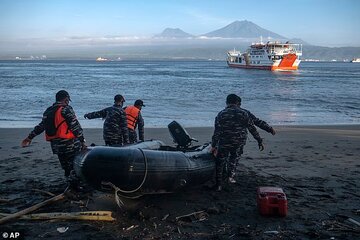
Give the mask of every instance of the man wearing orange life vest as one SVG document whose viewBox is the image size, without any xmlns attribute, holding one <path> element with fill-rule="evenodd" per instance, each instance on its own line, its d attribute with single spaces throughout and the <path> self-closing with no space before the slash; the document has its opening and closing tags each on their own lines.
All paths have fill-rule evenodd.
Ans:
<svg viewBox="0 0 360 240">
<path fill-rule="evenodd" d="M 144 121 L 141 114 L 141 110 L 144 105 L 142 100 L 138 99 L 139 100 L 136 100 L 133 106 L 128 106 L 124 109 L 126 113 L 128 132 L 129 130 L 129 142 L 132 143 L 136 143 L 137 141 L 137 136 L 136 129 L 138 126 L 139 138 L 140 141 L 144 141 Z"/>
<path fill-rule="evenodd" d="M 33 138 L 45 131 L 46 140 L 50 142 L 53 154 L 57 154 L 62 168 L 65 172 L 65 177 L 69 177 L 70 173 L 73 169 L 73 163 L 75 155 L 83 148 L 86 148 L 85 141 L 83 134 L 83 130 L 75 115 L 74 111 L 71 106 L 69 106 L 70 97 L 67 91 L 61 90 L 56 93 L 56 102 L 44 111 L 42 120 L 30 133 L 22 142 L 22 147 L 26 147 L 29 146 Z"/>
</svg>

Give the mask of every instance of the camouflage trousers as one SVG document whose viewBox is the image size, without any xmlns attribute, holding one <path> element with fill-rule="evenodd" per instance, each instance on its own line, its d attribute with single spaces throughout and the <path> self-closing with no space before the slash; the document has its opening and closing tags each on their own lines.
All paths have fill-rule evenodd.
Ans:
<svg viewBox="0 0 360 240">
<path fill-rule="evenodd" d="M 105 145 L 107 146 L 111 146 L 118 147 L 125 145 L 123 143 L 123 141 L 116 141 L 112 140 L 114 141 L 105 141 Z"/>
<path fill-rule="evenodd" d="M 76 154 L 81 151 L 81 144 L 79 140 L 75 140 L 71 139 L 73 140 L 68 140 L 52 141 L 51 144 L 52 149 L 54 154 L 57 154 L 59 160 L 62 168 L 65 172 L 65 176 L 68 177 L 73 169 L 74 159 Z"/>
<path fill-rule="evenodd" d="M 223 179 L 226 179 L 230 177 L 234 177 L 235 175 L 237 165 L 243 152 L 243 145 L 241 145 L 237 148 L 223 148 L 219 147 L 216 160 L 216 182 L 217 186 L 221 186 L 223 182 Z"/>
<path fill-rule="evenodd" d="M 60 162 L 62 169 L 66 172 L 64 173 L 65 177 L 69 177 L 71 171 L 73 170 L 74 160 L 76 153 L 77 152 L 73 152 L 73 153 L 62 154 L 58 154 L 58 158 Z"/>
<path fill-rule="evenodd" d="M 129 129 L 128 128 L 129 136 L 129 141 L 130 145 L 132 143 L 136 143 L 137 141 L 137 134 L 135 130 Z"/>
</svg>

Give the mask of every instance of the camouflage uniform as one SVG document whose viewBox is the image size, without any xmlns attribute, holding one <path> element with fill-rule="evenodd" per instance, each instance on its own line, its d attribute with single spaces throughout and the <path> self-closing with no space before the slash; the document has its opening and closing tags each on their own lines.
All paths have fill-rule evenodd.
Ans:
<svg viewBox="0 0 360 240">
<path fill-rule="evenodd" d="M 68 105 L 62 104 L 56 101 L 52 107 L 64 106 L 61 113 L 65 120 L 69 128 L 73 133 L 75 137 L 74 139 L 64 139 L 58 138 L 50 140 L 50 142 L 53 154 L 57 154 L 61 165 L 65 172 L 65 176 L 68 177 L 70 173 L 73 168 L 73 163 L 75 155 L 81 150 L 82 144 L 84 142 L 83 131 L 80 124 L 77 119 L 72 107 Z M 40 134 L 45 130 L 44 120 L 47 114 L 47 111 L 51 108 L 49 108 L 44 112 L 42 121 L 30 132 L 28 138 L 31 139 Z"/>
<path fill-rule="evenodd" d="M 136 128 L 138 128 L 139 138 L 140 141 L 144 141 L 144 122 L 143 118 L 141 114 L 141 112 L 140 111 L 136 122 L 135 129 L 133 130 L 129 128 L 128 127 L 129 135 L 129 142 L 132 143 L 136 143 L 137 141 L 137 137 Z"/>
<path fill-rule="evenodd" d="M 99 111 L 85 114 L 85 117 L 89 119 L 100 118 L 105 118 L 103 129 L 103 137 L 106 145 L 112 146 L 113 145 L 121 145 L 129 143 L 129 135 L 127 125 L 126 115 L 121 105 L 114 104 L 112 107 L 109 107 Z"/>
<path fill-rule="evenodd" d="M 212 139 L 212 147 L 217 147 L 218 149 L 217 157 L 216 162 L 216 181 L 218 186 L 221 186 L 222 181 L 223 177 L 223 172 L 225 167 L 229 167 L 227 174 L 231 174 L 232 170 L 232 166 L 228 166 L 226 163 L 229 157 L 229 162 L 237 162 L 243 152 L 243 148 L 246 143 L 247 137 L 247 131 L 248 129 L 255 139 L 261 144 L 262 140 L 254 125 L 254 123 L 252 119 L 247 111 L 234 104 L 230 104 L 218 114 L 215 120 L 215 126 L 214 133 Z"/>
<path fill-rule="evenodd" d="M 249 116 L 252 120 L 255 126 L 269 133 L 273 132 L 273 128 L 266 122 L 260 119 L 259 119 L 249 111 L 245 109 L 241 108 L 243 110 L 248 113 Z M 243 152 L 243 147 L 240 147 L 242 148 L 238 150 L 238 157 L 234 158 L 229 158 L 229 162 L 228 169 L 229 172 L 231 177 L 233 177 L 235 176 L 236 168 L 239 162 L 240 158 Z"/>
</svg>

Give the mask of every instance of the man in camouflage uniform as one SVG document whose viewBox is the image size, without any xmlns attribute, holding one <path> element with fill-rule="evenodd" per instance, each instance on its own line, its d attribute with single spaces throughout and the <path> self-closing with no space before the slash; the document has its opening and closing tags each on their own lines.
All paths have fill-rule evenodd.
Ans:
<svg viewBox="0 0 360 240">
<path fill-rule="evenodd" d="M 273 135 L 277 134 L 276 133 L 273 127 L 270 126 L 267 122 L 262 120 L 258 118 L 249 111 L 245 109 L 241 108 L 243 110 L 247 112 L 249 116 L 252 120 L 253 121 L 255 126 Z M 235 177 L 236 173 L 236 168 L 239 162 L 241 156 L 243 152 L 243 149 L 242 149 L 240 150 L 239 151 L 239 155 L 240 154 L 238 158 L 230 158 L 228 168 L 230 175 L 229 179 L 228 179 L 230 183 L 236 183 Z M 239 108 L 241 105 L 241 98 L 238 99 L 240 99 Z"/>
<path fill-rule="evenodd" d="M 63 107 L 61 111 L 61 115 L 64 119 L 67 126 L 67 132 L 72 132 L 74 138 L 55 138 L 50 140 L 50 142 L 53 154 L 57 154 L 61 165 L 65 172 L 65 177 L 69 177 L 70 173 L 73 169 L 73 164 L 75 155 L 83 148 L 86 148 L 85 141 L 83 134 L 83 130 L 75 115 L 73 108 L 69 105 L 70 97 L 67 91 L 63 90 L 56 93 L 56 102 L 44 112 L 42 120 L 30 133 L 27 138 L 22 141 L 22 147 L 26 147 L 29 146 L 33 138 L 38 135 L 45 131 L 45 122 L 49 112 L 50 108 L 56 108 Z M 57 128 L 60 126 L 54 126 Z"/>
<path fill-rule="evenodd" d="M 105 119 L 103 127 L 103 136 L 106 146 L 121 146 L 129 143 L 129 136 L 127 126 L 127 122 L 126 115 L 122 107 L 125 100 L 122 95 L 116 95 L 114 98 L 114 105 L 99 111 L 88 113 L 84 115 L 84 118 L 91 119 L 97 118 L 101 118 Z"/>
<path fill-rule="evenodd" d="M 229 157 L 229 162 L 237 162 L 243 152 L 243 148 L 246 143 L 247 137 L 247 129 L 258 142 L 259 148 L 262 152 L 264 148 L 261 137 L 257 131 L 253 121 L 248 112 L 240 108 L 241 98 L 234 94 L 227 95 L 226 101 L 227 107 L 219 113 L 215 119 L 215 127 L 212 139 L 212 151 L 216 157 L 216 185 L 217 191 L 221 191 L 222 187 L 223 176 L 224 168 Z M 229 169 L 231 171 L 227 171 L 227 174 L 231 174 L 233 170 Z M 232 177 L 231 175 L 226 177 Z"/>
</svg>

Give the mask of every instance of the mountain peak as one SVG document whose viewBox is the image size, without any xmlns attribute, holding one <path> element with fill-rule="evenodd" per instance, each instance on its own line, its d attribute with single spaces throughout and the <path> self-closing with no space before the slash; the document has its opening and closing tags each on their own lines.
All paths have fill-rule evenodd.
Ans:
<svg viewBox="0 0 360 240">
<path fill-rule="evenodd" d="M 208 33 L 203 36 L 212 37 L 233 38 L 260 38 L 258 37 L 262 36 L 265 38 L 269 37 L 277 39 L 286 39 L 286 38 L 280 35 L 265 29 L 257 25 L 250 21 L 244 20 L 241 21 L 237 20 L 222 28 Z"/>
<path fill-rule="evenodd" d="M 160 34 L 158 34 L 153 37 L 160 38 L 189 38 L 194 36 L 190 34 L 189 34 L 178 28 L 167 28 Z"/>
</svg>

